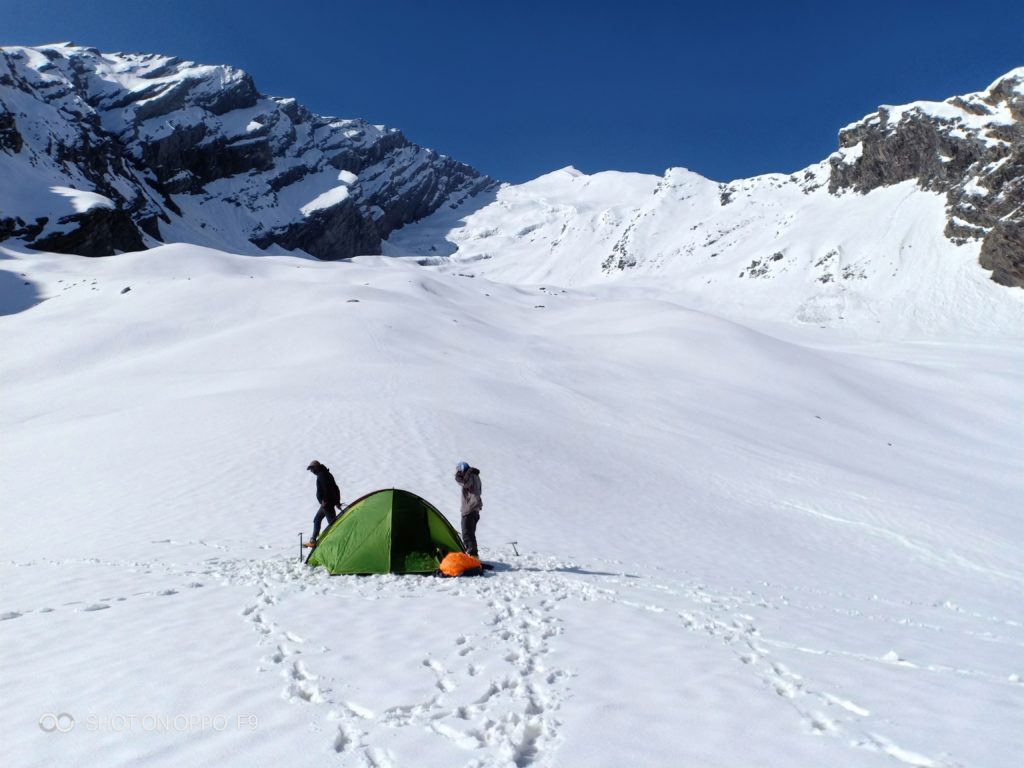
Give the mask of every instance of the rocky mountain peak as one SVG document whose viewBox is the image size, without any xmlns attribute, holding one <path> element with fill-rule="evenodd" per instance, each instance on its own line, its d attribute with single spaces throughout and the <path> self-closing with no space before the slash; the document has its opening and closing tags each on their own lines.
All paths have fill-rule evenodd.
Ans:
<svg viewBox="0 0 1024 768">
<path fill-rule="evenodd" d="M 318 116 L 292 100 L 261 95 L 247 72 L 228 66 L 211 66 L 154 54 L 109 54 L 67 43 L 46 46 L 0 48 L 0 169 L 22 186 L 0 191 L 0 237 L 18 237 L 35 247 L 96 256 L 179 239 L 238 251 L 275 246 L 290 250 L 300 248 L 324 260 L 380 252 L 381 241 L 392 231 L 447 204 L 454 205 L 495 183 L 468 166 L 409 142 L 400 131 L 358 120 Z M 52 192 L 57 187 L 98 193 L 112 204 L 73 211 Z"/>
<path fill-rule="evenodd" d="M 841 130 L 839 138 L 840 150 L 830 158 L 831 173 L 829 187 L 833 194 L 849 189 L 863 192 L 912 179 L 922 188 L 946 194 L 948 220 L 945 235 L 955 242 L 982 240 L 980 264 L 993 272 L 993 279 L 1005 285 L 1024 286 L 1024 67 L 1012 70 L 982 92 L 950 98 L 942 102 L 917 102 L 899 107 L 883 106 L 875 113 Z"/>
</svg>

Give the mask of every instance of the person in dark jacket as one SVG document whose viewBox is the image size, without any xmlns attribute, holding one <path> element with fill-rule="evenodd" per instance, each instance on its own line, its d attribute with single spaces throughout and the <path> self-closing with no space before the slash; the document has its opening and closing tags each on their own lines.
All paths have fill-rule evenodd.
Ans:
<svg viewBox="0 0 1024 768">
<path fill-rule="evenodd" d="M 476 536 L 476 530 L 482 507 L 482 487 L 479 469 L 472 467 L 466 462 L 461 462 L 457 465 L 455 479 L 461 488 L 461 519 L 462 539 L 466 548 L 466 552 L 474 557 L 478 557 L 478 548 Z"/>
<path fill-rule="evenodd" d="M 316 498 L 320 505 L 314 519 L 314 527 L 312 537 L 307 546 L 312 547 L 316 545 L 322 523 L 326 520 L 328 529 L 336 520 L 335 508 L 340 507 L 340 491 L 336 482 L 328 468 L 315 459 L 308 465 L 307 470 L 313 473 L 316 477 Z"/>
</svg>

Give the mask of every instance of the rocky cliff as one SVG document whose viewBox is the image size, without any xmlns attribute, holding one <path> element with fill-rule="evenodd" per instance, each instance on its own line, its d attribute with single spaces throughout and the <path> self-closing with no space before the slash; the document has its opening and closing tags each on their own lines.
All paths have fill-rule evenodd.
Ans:
<svg viewBox="0 0 1024 768">
<path fill-rule="evenodd" d="M 881 107 L 877 112 L 845 128 L 839 135 L 840 151 L 831 158 L 830 191 L 836 192 L 851 188 L 861 193 L 912 179 L 923 189 L 945 193 L 947 204 L 946 236 L 957 243 L 981 239 L 980 262 L 999 284 L 1024 287 L 1024 68 L 1018 68 L 1001 78 L 983 92 L 950 98 L 943 102 L 919 102 L 899 107 Z"/>
<path fill-rule="evenodd" d="M 357 120 L 315 116 L 293 100 L 260 95 L 248 73 L 225 66 L 206 66 L 159 55 L 109 54 L 68 44 L 34 48 L 0 47 L 0 239 L 18 238 L 32 247 L 94 256 L 139 249 L 162 242 L 185 241 L 242 251 L 273 247 L 302 250 L 326 260 L 380 252 L 381 241 L 395 229 L 495 185 L 469 166 L 409 142 L 399 131 Z"/>
</svg>

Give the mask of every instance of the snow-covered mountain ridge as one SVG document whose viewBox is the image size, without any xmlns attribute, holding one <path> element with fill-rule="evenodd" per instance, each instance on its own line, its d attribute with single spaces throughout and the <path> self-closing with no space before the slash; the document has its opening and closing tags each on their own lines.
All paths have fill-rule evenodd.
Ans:
<svg viewBox="0 0 1024 768">
<path fill-rule="evenodd" d="M 225 66 L 205 66 L 157 55 L 114 54 L 63 44 L 0 50 L 0 236 L 42 250 L 101 255 L 183 241 L 243 254 L 298 250 L 326 260 L 382 252 L 454 265 L 456 270 L 515 283 L 548 283 L 569 287 L 616 281 L 669 290 L 691 305 L 734 318 L 873 328 L 890 337 L 1019 335 L 1024 308 L 1018 287 L 1024 286 L 1024 67 L 1012 70 L 983 91 L 939 101 L 885 107 L 840 131 L 837 152 L 804 170 L 718 183 L 678 167 L 660 176 L 614 172 L 585 175 L 570 167 L 519 185 L 500 185 L 465 165 L 410 143 L 396 129 L 313 115 L 293 100 L 261 96 L 247 73 Z"/>
<path fill-rule="evenodd" d="M 384 250 L 391 255 L 448 256 L 462 271 L 514 283 L 549 283 L 566 287 L 615 282 L 653 284 L 692 306 L 735 318 L 860 327 L 872 335 L 905 336 L 1018 334 L 1024 323 L 1021 291 L 994 284 L 1023 285 L 1024 165 L 1024 69 L 1016 69 L 981 93 L 940 102 L 884 108 L 840 132 L 841 148 L 826 160 L 791 175 L 772 174 L 720 184 L 678 167 L 660 176 L 609 172 L 587 175 L 569 167 L 521 185 L 502 187 L 487 206 L 470 199 L 457 211 L 444 210 L 392 234 Z"/>
<path fill-rule="evenodd" d="M 103 54 L 94 49 L 63 45 L 0 48 L 0 239 L 17 238 L 39 249 L 94 255 L 141 249 L 165 242 L 183 241 L 243 252 L 274 246 L 330 259 L 379 252 L 381 239 L 395 228 L 494 184 L 468 166 L 408 142 L 399 131 L 361 121 L 315 116 L 292 99 L 261 96 L 248 73 L 226 66 L 204 66 L 163 55 Z M 76 190 L 100 195 L 90 201 L 63 190 Z"/>
</svg>

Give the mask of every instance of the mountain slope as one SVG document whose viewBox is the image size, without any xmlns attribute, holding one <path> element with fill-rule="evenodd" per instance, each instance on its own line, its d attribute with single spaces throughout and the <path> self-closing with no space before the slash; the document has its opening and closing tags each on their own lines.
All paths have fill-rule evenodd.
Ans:
<svg viewBox="0 0 1024 768">
<path fill-rule="evenodd" d="M 787 340 L 621 284 L 564 292 L 463 277 L 401 259 L 366 257 L 335 265 L 290 256 L 254 258 L 176 244 L 105 260 L 0 249 L 0 274 L 32 283 L 42 301 L 0 319 L 1 630 L 7 761 L 13 765 L 291 765 L 297 753 L 318 764 L 348 766 L 748 766 L 882 768 L 1016 768 L 1022 748 L 1021 493 L 1022 342 L 846 344 L 830 330 Z M 483 472 L 482 552 L 498 569 L 476 581 L 391 576 L 331 577 L 296 563 L 299 531 L 309 532 L 316 503 L 307 464 L 316 457 L 332 468 L 347 501 L 378 487 L 403 487 L 420 493 L 453 519 L 459 508 L 454 463 L 469 460 Z M 71 734 L 45 733 L 37 722 L 44 713 L 69 713 L 77 721 Z"/>
<path fill-rule="evenodd" d="M 247 74 L 229 67 L 200 65 L 156 55 L 108 54 L 69 45 L 3 49 L 0 75 L 0 238 L 15 238 L 38 248 L 99 255 L 181 240 L 250 254 L 266 248 L 300 250 L 325 259 L 380 252 L 383 237 L 389 254 L 431 256 L 454 253 L 454 262 L 489 261 L 473 268 L 481 275 L 570 285 L 647 274 L 702 303 L 724 304 L 762 317 L 811 323 L 896 323 L 906 333 L 947 332 L 951 325 L 970 333 L 1005 332 L 1017 319 L 1013 300 L 976 284 L 986 269 L 997 283 L 1024 286 L 1024 68 L 1013 70 L 981 93 L 885 108 L 843 129 L 835 155 L 802 171 L 717 184 L 682 169 L 669 169 L 663 177 L 610 173 L 585 177 L 570 168 L 494 194 L 495 183 L 464 165 L 411 144 L 395 129 L 313 115 L 292 100 L 261 96 Z"/>
<path fill-rule="evenodd" d="M 354 120 L 319 117 L 292 100 L 262 96 L 247 73 L 227 66 L 206 66 L 159 55 L 111 54 L 69 45 L 0 48 L 0 238 L 15 237 L 41 249 L 99 256 L 178 240 L 244 252 L 258 252 L 258 248 L 299 249 L 326 260 L 379 252 L 381 239 L 395 228 L 489 187 L 493 183 L 470 167 L 408 142 L 399 131 Z M 61 198 L 64 187 L 100 195 L 91 206 L 74 206 Z"/>
<path fill-rule="evenodd" d="M 570 167 L 521 185 L 501 187 L 494 202 L 482 207 L 472 199 L 458 211 L 445 210 L 391 235 L 384 252 L 432 258 L 444 254 L 463 271 L 515 283 L 528 282 L 573 286 L 613 282 L 642 283 L 673 291 L 692 304 L 734 317 L 854 327 L 861 333 L 908 335 L 1016 335 L 1021 328 L 1022 291 L 993 284 L 1024 285 L 1020 271 L 1024 250 L 1014 245 L 1024 217 L 1024 68 L 999 79 L 987 91 L 942 102 L 885 108 L 841 132 L 841 149 L 822 162 L 791 175 L 773 174 L 721 184 L 676 167 L 659 176 L 607 172 L 587 176 Z"/>
</svg>

